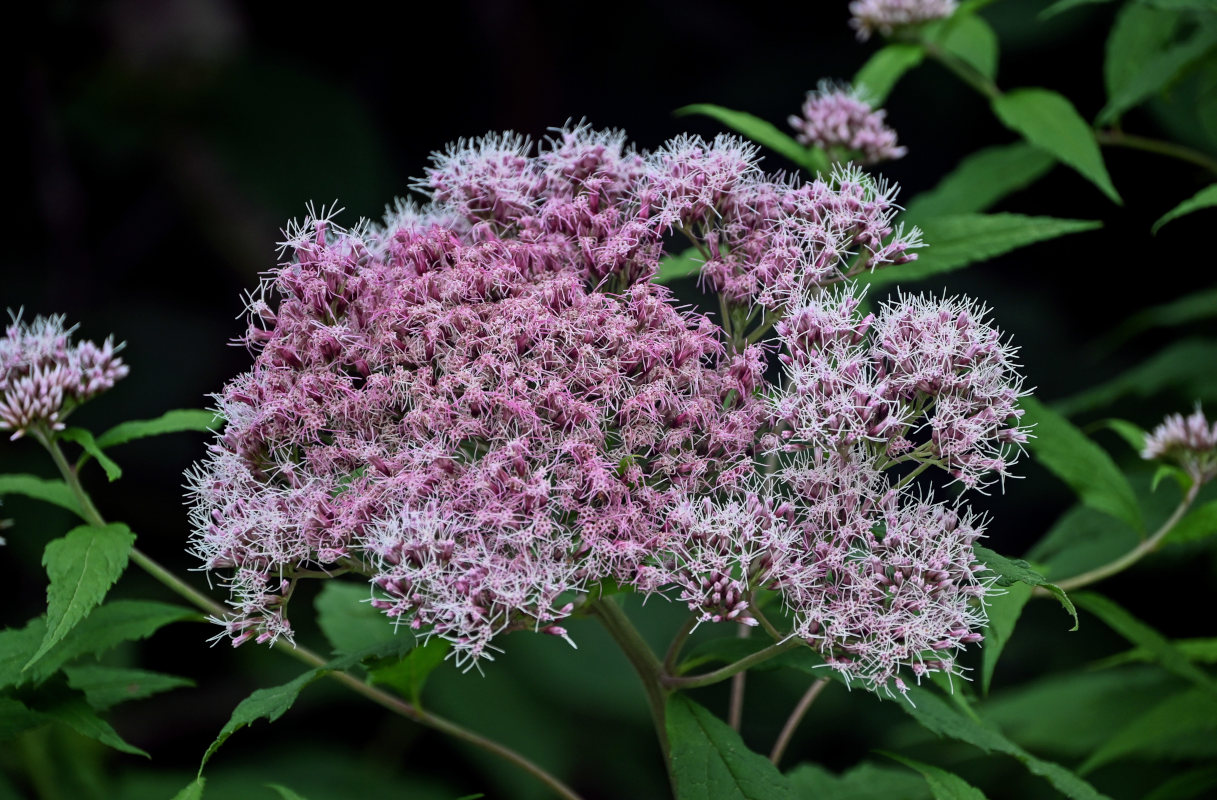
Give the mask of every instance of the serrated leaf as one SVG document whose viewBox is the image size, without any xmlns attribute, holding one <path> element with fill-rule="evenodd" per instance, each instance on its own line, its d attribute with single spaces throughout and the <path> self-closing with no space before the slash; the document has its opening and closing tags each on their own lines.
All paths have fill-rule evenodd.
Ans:
<svg viewBox="0 0 1217 800">
<path fill-rule="evenodd" d="M 112 523 L 105 526 L 79 526 L 61 538 L 47 543 L 42 562 L 49 574 L 47 629 L 41 645 L 23 668 L 28 669 L 60 641 L 103 600 L 110 587 L 115 583 L 127 566 L 129 554 L 136 537 L 124 523 Z"/>
<path fill-rule="evenodd" d="M 1167 698 L 1154 707 L 1132 719 L 1078 767 L 1079 774 L 1087 774 L 1112 761 L 1137 755 L 1158 760 L 1169 755 L 1181 739 L 1217 742 L 1217 695 L 1201 689 L 1189 689 Z"/>
<path fill-rule="evenodd" d="M 1120 89 L 1100 112 L 1097 119 L 1098 124 L 1106 125 L 1115 121 L 1126 111 L 1137 106 L 1163 91 L 1174 82 L 1189 68 L 1212 52 L 1217 45 L 1217 31 L 1210 28 L 1201 28 L 1189 39 L 1153 55 Z"/>
<path fill-rule="evenodd" d="M 962 741 L 977 747 L 986 752 L 1001 752 L 1012 756 L 1021 762 L 1029 771 L 1046 779 L 1059 791 L 1074 800 L 1109 800 L 1083 779 L 1058 764 L 1037 758 L 1007 738 L 993 726 L 971 718 L 953 708 L 937 695 L 919 687 L 910 687 L 906 697 L 908 702 L 899 702 L 900 707 L 924 727 L 937 735 Z"/>
<path fill-rule="evenodd" d="M 122 477 L 122 470 L 117 463 L 105 454 L 94 438 L 91 432 L 83 428 L 73 427 L 60 431 L 57 438 L 78 443 L 85 453 L 97 460 L 105 472 L 109 481 L 113 482 Z"/>
<path fill-rule="evenodd" d="M 382 642 L 395 638 L 413 641 L 412 634 L 407 630 L 396 628 L 386 617 L 367 602 L 371 595 L 369 586 L 328 580 L 315 600 L 318 624 L 336 655 L 347 655 L 362 652 Z"/>
<path fill-rule="evenodd" d="M 1217 395 L 1217 381 L 1211 370 L 1197 370 L 1197 365 L 1217 363 L 1217 341 L 1190 339 L 1171 344 L 1151 358 L 1113 378 L 1092 388 L 1054 403 L 1053 407 L 1061 413 L 1071 416 L 1101 408 L 1127 396 L 1141 398 L 1150 397 L 1169 388 L 1178 388 L 1182 394 L 1198 399 Z"/>
<path fill-rule="evenodd" d="M 907 800 L 923 800 L 930 797 L 925 781 L 904 769 L 877 765 L 865 762 L 837 776 L 817 764 L 804 763 L 789 772 L 787 777 L 794 789 L 796 797 L 808 800 Z"/>
<path fill-rule="evenodd" d="M 280 796 L 281 800 L 307 800 L 303 796 L 285 786 L 278 784 L 266 784 L 266 786 L 274 791 Z"/>
<path fill-rule="evenodd" d="M 929 764 L 889 752 L 880 750 L 879 753 L 899 762 L 920 773 L 929 787 L 935 800 L 986 800 L 985 795 L 980 791 L 955 774 Z"/>
<path fill-rule="evenodd" d="M 737 732 L 700 705 L 679 693 L 668 698 L 666 709 L 666 727 L 671 749 L 671 765 L 677 800 L 780 800 L 793 797 L 793 789 L 786 779 L 768 759 L 748 749 Z"/>
<path fill-rule="evenodd" d="M 27 730 L 46 724 L 49 720 L 42 714 L 29 708 L 21 702 L 13 698 L 0 696 L 0 742 L 9 739 Z"/>
<path fill-rule="evenodd" d="M 1115 203 L 1122 204 L 1122 200 L 1112 183 L 1092 130 L 1067 98 L 1053 91 L 1037 88 L 1027 88 L 1010 91 L 994 99 L 992 103 L 995 114 L 1004 125 L 1023 136 L 1028 142 L 1044 150 L 1091 181 Z"/>
<path fill-rule="evenodd" d="M 1080 6 L 1112 2 L 1112 0 L 1059 0 L 1040 12 L 1039 17 L 1041 20 L 1045 20 L 1063 12 Z"/>
<path fill-rule="evenodd" d="M 982 648 L 981 685 L 981 692 L 987 695 L 990 688 L 992 676 L 1004 647 L 1012 635 L 1023 609 L 1031 596 L 1033 587 L 1027 584 L 1015 583 L 1007 588 L 1005 593 L 988 599 L 987 605 L 988 623 Z"/>
<path fill-rule="evenodd" d="M 200 772 L 212 756 L 232 734 L 260 719 L 264 718 L 269 722 L 274 722 L 289 710 L 305 687 L 321 677 L 324 672 L 320 669 L 313 669 L 280 686 L 257 690 L 239 703 L 217 737 L 204 754 L 199 768 Z"/>
<path fill-rule="evenodd" d="M 1018 583 L 1033 587 L 1042 587 L 1052 594 L 1069 614 L 1073 617 L 1074 623 L 1072 630 L 1078 630 L 1078 616 L 1074 605 L 1064 591 L 1058 586 L 1049 582 L 1025 561 L 1008 558 L 981 546 L 974 546 L 975 555 L 992 571 L 998 575 L 996 585 L 1000 587 L 1008 587 Z"/>
<path fill-rule="evenodd" d="M 1104 71 L 1105 88 L 1109 99 L 1116 97 L 1129 86 L 1146 67 L 1173 39 L 1179 23 L 1179 16 L 1171 12 L 1153 8 L 1144 3 L 1129 2 L 1118 12 L 1107 39 L 1105 50 Z"/>
<path fill-rule="evenodd" d="M 427 679 L 433 670 L 442 664 L 450 649 L 450 642 L 434 637 L 426 643 L 415 647 L 402 658 L 385 666 L 375 667 L 370 670 L 371 683 L 389 685 L 417 706 L 421 706 L 421 693 Z"/>
<path fill-rule="evenodd" d="M 202 800 L 206 781 L 205 777 L 199 776 L 175 795 L 171 800 Z"/>
<path fill-rule="evenodd" d="M 1045 152 L 1025 142 L 1016 142 L 983 149 L 966 157 L 932 189 L 915 196 L 908 204 L 902 218 L 912 222 L 958 214 L 983 212 L 1010 194 L 1032 184 L 1049 171 L 1056 162 Z"/>
<path fill-rule="evenodd" d="M 1217 534 L 1217 501 L 1211 501 L 1190 510 L 1163 539 L 1162 545 L 1188 543 L 1202 540 Z"/>
<path fill-rule="evenodd" d="M 30 659 L 37 650 L 45 635 L 45 618 L 39 617 L 29 621 L 25 627 L 18 629 L 6 629 L 0 632 L 0 689 L 21 684 L 28 676 L 22 672 L 22 668 Z"/>
<path fill-rule="evenodd" d="M 83 518 L 83 514 L 71 489 L 62 480 L 49 480 L 26 474 L 0 474 L 0 495 L 11 494 L 19 494 L 55 505 L 70 511 Z"/>
<path fill-rule="evenodd" d="M 1162 668 L 1191 682 L 1217 696 L 1217 681 L 1190 662 L 1186 656 L 1161 634 L 1106 597 L 1092 592 L 1081 592 L 1074 595 L 1075 603 L 1095 615 L 1116 632 L 1133 644 L 1149 653 Z"/>
<path fill-rule="evenodd" d="M 151 758 L 148 753 L 125 742 L 109 724 L 96 715 L 82 696 L 72 694 L 46 708 L 37 709 L 50 718 L 67 725 L 78 733 L 122 752 Z"/>
<path fill-rule="evenodd" d="M 974 14 L 958 14 L 951 19 L 938 43 L 944 50 L 972 67 L 978 72 L 991 80 L 996 79 L 998 60 L 998 41 L 996 33 L 984 19 Z"/>
<path fill-rule="evenodd" d="M 905 73 L 917 66 L 924 60 L 925 50 L 922 45 L 910 43 L 893 43 L 885 46 L 873 54 L 853 78 L 853 86 L 863 93 L 864 98 L 876 108 L 882 105 L 896 84 Z"/>
<path fill-rule="evenodd" d="M 82 664 L 63 668 L 69 686 L 83 692 L 90 706 L 96 710 L 103 711 L 119 703 L 142 698 L 181 687 L 195 686 L 194 682 L 186 678 L 138 669 Z"/>
<path fill-rule="evenodd" d="M 659 284 L 667 284 L 679 279 L 696 276 L 706 261 L 697 249 L 691 247 L 678 254 L 670 254 L 663 257 L 660 261 L 653 282 Z"/>
<path fill-rule="evenodd" d="M 1123 521 L 1139 531 L 1144 527 L 1139 507 L 1133 490 L 1110 456 L 1064 417 L 1032 397 L 1026 397 L 1020 402 L 1025 412 L 1022 423 L 1034 425 L 1033 436 L 1027 445 L 1039 462 L 1070 487 L 1084 504 Z"/>
<path fill-rule="evenodd" d="M 1034 217 L 1005 213 L 993 214 L 963 214 L 924 220 L 918 223 L 928 247 L 920 251 L 917 260 L 861 276 L 858 282 L 878 286 L 918 281 L 988 260 L 1025 246 L 1073 233 L 1100 228 L 1102 223 L 1097 221 Z"/>
<path fill-rule="evenodd" d="M 748 139 L 773 151 L 813 173 L 827 172 L 830 165 L 825 155 L 816 148 L 808 148 L 767 121 L 746 113 L 711 104 L 690 104 L 674 111 L 675 116 L 702 115 L 715 119 Z"/>
<path fill-rule="evenodd" d="M 1201 190 L 1190 198 L 1182 202 L 1155 222 L 1152 228 L 1152 232 L 1155 236 L 1161 228 L 1170 221 L 1202 209 L 1217 206 L 1217 183 Z M 1204 294 L 1205 307 L 1197 310 L 1204 312 L 1202 316 L 1212 316 L 1215 312 L 1212 295 L 1217 294 L 1217 289 Z M 1188 318 L 1196 318 L 1195 312 L 1187 314 Z M 1188 312 L 1192 312 L 1191 308 L 1185 307 Z"/>
<path fill-rule="evenodd" d="M 192 409 L 178 409 L 169 411 L 154 419 L 146 420 L 134 420 L 123 422 L 108 430 L 96 439 L 100 448 L 105 449 L 139 439 L 166 434 L 191 431 L 198 432 L 208 432 L 214 430 L 224 423 L 223 417 L 211 411 Z"/>
</svg>

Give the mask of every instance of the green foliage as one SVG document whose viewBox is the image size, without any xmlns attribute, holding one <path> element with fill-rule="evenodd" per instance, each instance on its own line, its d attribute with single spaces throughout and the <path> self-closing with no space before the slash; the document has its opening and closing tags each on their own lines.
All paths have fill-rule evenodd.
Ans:
<svg viewBox="0 0 1217 800">
<path fill-rule="evenodd" d="M 983 149 L 966 157 L 932 189 L 917 195 L 908 204 L 902 219 L 914 222 L 952 215 L 984 212 L 1010 194 L 1030 185 L 1049 171 L 1056 162 L 1045 152 L 1023 141 Z"/>
<path fill-rule="evenodd" d="M 369 585 L 330 580 L 324 584 L 315 601 L 318 624 L 336 655 L 349 655 L 362 652 L 394 638 L 405 644 L 413 641 L 413 635 L 407 630 L 401 630 L 367 602 L 371 595 Z"/>
<path fill-rule="evenodd" d="M 1211 501 L 1190 510 L 1163 539 L 1163 545 L 1185 543 L 1199 541 L 1210 537 L 1217 533 L 1217 501 Z"/>
<path fill-rule="evenodd" d="M 207 780 L 202 776 L 198 776 L 172 798 L 172 800 L 201 800 L 204 795 L 204 788 Z"/>
<path fill-rule="evenodd" d="M 1001 654 L 1012 634 L 1024 607 L 1031 597 L 1033 586 L 1023 583 L 1015 582 L 1007 588 L 1004 593 L 988 599 L 987 610 L 989 622 L 982 648 L 981 683 L 982 694 L 988 694 L 993 674 Z"/>
<path fill-rule="evenodd" d="M 108 456 L 104 452 L 88 430 L 77 427 L 62 430 L 56 438 L 77 443 L 90 456 L 97 460 L 102 467 L 109 481 L 113 482 L 122 476 L 122 468 Z"/>
<path fill-rule="evenodd" d="M 854 86 L 862 92 L 864 97 L 876 107 L 882 105 L 896 84 L 905 73 L 919 65 L 925 58 L 925 49 L 922 45 L 910 43 L 891 43 L 876 51 L 856 74 L 852 82 Z"/>
<path fill-rule="evenodd" d="M 1201 190 L 1175 207 L 1156 221 L 1152 228 L 1152 233 L 1156 234 L 1168 222 L 1199 210 L 1217 205 L 1217 183 Z M 1213 316 L 1216 290 L 1196 295 L 1189 295 L 1178 302 L 1187 304 L 1180 307 L 1173 303 L 1165 318 L 1172 319 L 1182 315 L 1185 321 L 1196 318 L 1198 312 L 1206 316 Z M 1162 316 L 1163 311 L 1157 313 Z"/>
<path fill-rule="evenodd" d="M 121 423 L 108 430 L 97 438 L 97 444 L 100 448 L 105 449 L 139 439 L 173 433 L 190 431 L 207 432 L 215 429 L 223 424 L 223 418 L 214 412 L 194 409 L 177 409 L 169 411 L 154 419 L 146 420 L 132 420 Z"/>
<path fill-rule="evenodd" d="M 702 706 L 680 694 L 674 694 L 669 698 L 666 708 L 666 725 L 671 748 L 672 771 L 678 800 L 778 800 L 794 797 L 791 785 L 768 759 L 748 749 L 737 733 Z"/>
<path fill-rule="evenodd" d="M 691 247 L 680 253 L 667 255 L 661 259 L 653 282 L 659 284 L 667 284 L 677 280 L 698 275 L 705 262 L 704 258 L 696 248 Z"/>
<path fill-rule="evenodd" d="M 1144 796 L 1141 800 L 1187 800 L 1206 796 L 1207 791 L 1217 786 L 1217 765 L 1210 765 L 1176 774 Z"/>
<path fill-rule="evenodd" d="M 83 514 L 72 490 L 62 480 L 49 480 L 26 474 L 0 474 L 0 495 L 11 494 L 19 494 L 64 508 L 83 518 Z"/>
<path fill-rule="evenodd" d="M 99 711 L 103 711 L 119 703 L 143 698 L 178 688 L 195 686 L 194 682 L 186 678 L 138 669 L 84 664 L 65 666 L 64 670 L 69 686 L 83 692 L 90 706 Z"/>
<path fill-rule="evenodd" d="M 83 696 L 75 692 L 52 693 L 49 701 L 46 697 L 40 698 L 44 701 L 35 708 L 49 719 L 66 725 L 85 737 L 93 739 L 118 751 L 150 758 L 148 753 L 125 742 L 107 722 L 98 717 Z"/>
<path fill-rule="evenodd" d="M 425 644 L 415 647 L 403 657 L 383 666 L 373 667 L 370 671 L 370 679 L 372 683 L 390 686 L 417 706 L 421 706 L 421 695 L 424 684 L 430 675 L 445 659 L 450 649 L 450 643 L 435 636 Z"/>
<path fill-rule="evenodd" d="M 747 113 L 704 103 L 684 106 L 674 112 L 676 116 L 703 115 L 715 119 L 748 139 L 781 155 L 797 165 L 806 169 L 813 174 L 828 172 L 830 165 L 826 155 L 817 148 L 804 146 L 772 124 Z"/>
<path fill-rule="evenodd" d="M 894 267 L 889 267 L 860 277 L 859 281 L 874 286 L 881 286 L 922 280 L 988 260 L 1025 246 L 1069 234 L 1099 228 L 1102 224 L 1097 221 L 1061 219 L 1003 213 L 999 214 L 960 214 L 919 221 L 927 248 L 918 252 L 917 260 Z"/>
<path fill-rule="evenodd" d="M 924 800 L 931 796 L 924 780 L 903 769 L 864 762 L 839 775 L 835 775 L 822 767 L 811 763 L 802 764 L 788 773 L 788 780 L 793 787 L 796 797 L 819 800 Z"/>
<path fill-rule="evenodd" d="M 273 790 L 280 796 L 281 800 L 307 800 L 303 796 L 292 790 L 280 784 L 267 784 L 267 787 Z"/>
<path fill-rule="evenodd" d="M 995 79 L 997 74 L 999 44 L 996 34 L 985 20 L 974 14 L 956 14 L 943 25 L 943 33 L 938 39 L 938 43 L 944 51 L 959 59 L 990 80 Z"/>
<path fill-rule="evenodd" d="M 1126 111 L 1142 103 L 1165 90 L 1187 70 L 1212 53 L 1217 44 L 1217 29 L 1201 28 L 1188 40 L 1155 54 L 1126 82 L 1101 111 L 1098 118 L 1098 124 L 1109 124 L 1116 120 Z"/>
<path fill-rule="evenodd" d="M 1175 639 L 1170 643 L 1190 661 L 1206 663 L 1217 663 L 1217 638 Z M 1134 648 L 1128 651 L 1108 657 L 1097 663 L 1094 668 L 1108 668 L 1133 663 L 1147 663 L 1155 661 L 1155 657 L 1149 650 L 1142 648 Z"/>
<path fill-rule="evenodd" d="M 321 677 L 324 672 L 320 669 L 312 669 L 283 685 L 264 689 L 258 689 L 239 703 L 213 743 L 209 746 L 202 759 L 199 769 L 199 775 L 211 757 L 232 734 L 260 719 L 265 718 L 269 722 L 273 722 L 289 710 L 305 687 Z"/>
<path fill-rule="evenodd" d="M 39 712 L 29 709 L 23 702 L 13 698 L 0 696 L 0 742 L 9 739 L 27 730 L 44 724 L 49 720 Z"/>
<path fill-rule="evenodd" d="M 41 658 L 98 605 L 126 568 L 135 537 L 128 527 L 121 523 L 112 523 L 105 526 L 86 525 L 77 527 L 61 538 L 47 544 L 42 563 L 47 569 L 50 581 L 47 591 L 48 605 L 47 629 L 40 647 L 25 665 L 26 670 Z"/>
<path fill-rule="evenodd" d="M 1073 618 L 1075 624 L 1071 630 L 1078 630 L 1078 617 L 1075 607 L 1063 590 L 1048 581 L 1025 561 L 1007 558 L 981 546 L 976 546 L 974 550 L 977 558 L 998 575 L 996 586 L 1007 587 L 1018 583 L 1033 587 L 1042 587 L 1054 596 Z M 1010 621 L 1011 629 L 1014 621 Z"/>
<path fill-rule="evenodd" d="M 1064 12 L 1079 6 L 1111 2 L 1113 0 L 1059 0 L 1039 13 L 1040 18 L 1045 20 Z"/>
<path fill-rule="evenodd" d="M 932 765 L 893 753 L 880 751 L 884 755 L 920 773 L 931 790 L 934 800 L 986 800 L 985 795 L 958 776 L 952 773 Z"/>
<path fill-rule="evenodd" d="M 1196 370 L 1196 364 L 1217 363 L 1217 341 L 1194 339 L 1185 339 L 1168 345 L 1154 356 L 1108 381 L 1052 404 L 1058 412 L 1071 416 L 1105 407 L 1116 401 L 1126 397 L 1144 398 L 1153 396 L 1170 388 L 1194 400 L 1217 396 L 1217 374 L 1207 370 Z"/>
<path fill-rule="evenodd" d="M 1133 490 L 1110 456 L 1061 415 L 1045 406 L 1034 398 L 1029 397 L 1022 399 L 1022 406 L 1026 412 L 1022 422 L 1034 425 L 1033 436 L 1027 445 L 1040 463 L 1070 487 L 1084 504 L 1110 515 L 1128 524 L 1137 530 L 1143 529 L 1141 513 Z"/>
<path fill-rule="evenodd" d="M 1172 695 L 1138 716 L 1132 717 L 1078 767 L 1080 774 L 1087 774 L 1102 766 L 1118 759 L 1139 757 L 1157 760 L 1163 759 L 1212 756 L 1217 753 L 1217 695 L 1203 689 L 1188 689 Z"/>
<path fill-rule="evenodd" d="M 1002 123 L 1025 138 L 1030 143 L 1044 150 L 1091 181 L 1114 202 L 1121 204 L 1122 200 L 1112 184 L 1098 146 L 1090 127 L 1082 118 L 1068 99 L 1053 91 L 1037 88 L 1029 88 L 1010 91 L 992 100 L 993 110 Z"/>
</svg>

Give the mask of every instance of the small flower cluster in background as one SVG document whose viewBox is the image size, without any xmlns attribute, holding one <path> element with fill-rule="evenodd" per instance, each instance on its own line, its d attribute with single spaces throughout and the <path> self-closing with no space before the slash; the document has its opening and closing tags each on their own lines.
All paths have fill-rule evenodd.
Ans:
<svg viewBox="0 0 1217 800">
<path fill-rule="evenodd" d="M 12 430 L 11 439 L 18 439 L 34 427 L 41 425 L 50 430 L 62 430 L 65 426 L 64 420 L 75 407 L 111 387 L 128 373 L 128 367 L 117 354 L 121 347 L 108 338 L 100 345 L 90 341 L 71 343 L 73 328 L 65 328 L 64 316 L 37 317 L 30 323 L 23 322 L 17 312 L 0 340 L 0 430 Z"/>
<path fill-rule="evenodd" d="M 1189 415 L 1178 414 L 1170 415 L 1147 436 L 1142 455 L 1145 459 L 1171 461 L 1177 463 L 1198 485 L 1217 478 L 1217 423 L 1210 423 L 1198 404 L 1193 413 Z"/>
<path fill-rule="evenodd" d="M 954 13 L 958 5 L 957 0 L 854 0 L 848 5 L 852 16 L 850 24 L 857 32 L 858 40 L 866 41 L 876 32 L 884 36 L 889 36 L 905 27 L 947 17 Z"/>
<path fill-rule="evenodd" d="M 820 83 L 818 90 L 808 92 L 802 108 L 802 116 L 790 115 L 788 122 L 796 132 L 796 138 L 801 144 L 819 146 L 838 162 L 855 159 L 862 165 L 869 165 L 884 161 L 898 159 L 907 154 L 907 148 L 897 145 L 897 133 L 883 121 L 887 113 L 883 110 L 875 110 L 858 90 L 825 81 Z"/>
</svg>

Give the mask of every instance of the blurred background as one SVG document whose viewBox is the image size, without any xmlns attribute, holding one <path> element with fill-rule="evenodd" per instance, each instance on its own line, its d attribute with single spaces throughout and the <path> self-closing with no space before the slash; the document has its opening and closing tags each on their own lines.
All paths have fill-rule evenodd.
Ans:
<svg viewBox="0 0 1217 800">
<path fill-rule="evenodd" d="M 241 3 L 234 0 L 50 0 L 30 5 L 33 19 L 11 28 L 10 173 L 4 211 L 12 232 L 0 254 L 0 305 L 34 314 L 64 313 L 87 338 L 123 340 L 132 375 L 73 419 L 96 432 L 124 419 L 209 404 L 208 395 L 249 365 L 249 355 L 229 341 L 241 331 L 242 296 L 274 262 L 280 229 L 310 201 L 345 206 L 340 223 L 379 215 L 424 169 L 428 154 L 455 138 L 509 128 L 537 137 L 573 118 L 625 129 L 643 149 L 685 130 L 711 135 L 723 129 L 709 119 L 672 117 L 677 107 L 704 101 L 751 112 L 782 127 L 820 78 L 850 78 L 879 44 L 854 41 L 846 2 L 708 1 L 587 3 L 455 0 L 421 5 Z M 1103 337 L 1139 309 L 1212 285 L 1211 212 L 1184 217 L 1151 238 L 1152 221 L 1213 179 L 1201 170 L 1141 152 L 1106 150 L 1108 166 L 1126 205 L 1117 207 L 1063 166 L 998 208 L 1021 213 L 1104 220 L 1105 229 L 1034 246 L 919 288 L 967 293 L 994 306 L 996 322 L 1020 345 L 1029 383 L 1048 402 L 1069 397 L 1206 328 L 1152 332 L 1117 344 Z M 553 637 L 514 636 L 484 678 L 441 668 L 428 687 L 434 707 L 524 750 L 593 798 L 663 796 L 664 778 L 643 701 L 628 666 L 592 623 L 572 625 L 578 652 Z M 211 764 L 211 797 L 271 797 L 263 782 L 281 782 L 313 798 L 363 797 L 381 791 L 420 798 L 545 796 L 540 787 L 511 769 L 388 715 L 336 687 L 317 683 L 283 722 L 240 732 Z M 178 625 L 118 657 L 193 678 L 199 687 L 118 708 L 111 721 L 129 741 L 152 752 L 153 762 L 94 751 L 80 742 L 62 772 L 80 797 L 169 797 L 178 789 L 242 696 L 296 675 L 296 664 L 261 648 L 208 648 L 206 625 Z M 1115 4 L 1088 6 L 1041 23 L 1039 0 L 1007 0 L 982 12 L 1001 38 L 1000 86 L 1041 86 L 1061 91 L 1090 119 L 1104 103 L 1101 63 Z M 880 168 L 909 197 L 931 187 L 967 153 L 1016 138 L 995 121 L 984 99 L 928 62 L 901 80 L 886 107 L 909 156 Z M 115 454 L 128 475 L 114 486 L 89 475 L 103 514 L 129 522 L 144 549 L 179 573 L 197 566 L 183 551 L 187 535 L 180 474 L 204 451 L 202 436 L 180 435 L 131 444 Z M 1158 558 L 1104 588 L 1169 636 L 1212 635 L 1212 552 Z M 875 747 L 916 741 L 899 710 L 834 685 L 817 704 L 786 757 L 844 770 Z M 1118 639 L 1096 622 L 1073 634 L 1066 616 L 1051 604 L 1032 604 L 996 675 L 995 688 L 1122 649 Z M 1 550 L 0 626 L 18 626 L 45 607 L 45 575 L 35 568 L 42 546 L 70 526 L 66 516 L 12 497 L 0 514 L 15 521 Z M 1004 493 L 977 499 L 992 515 L 989 546 L 1012 555 L 1023 554 L 1072 502 L 1067 489 L 1028 462 Z M 1128 115 L 1125 129 L 1217 151 L 1195 114 L 1196 81 L 1183 81 L 1169 97 Z M 766 748 L 805 685 L 799 676 L 766 673 L 753 681 L 744 739 Z M 1113 412 L 1146 428 L 1213 389 L 1187 381 L 1149 398 L 1129 394 Z M 0 471 L 51 474 L 51 466 L 33 442 L 0 444 Z M 1009 775 L 988 775 L 990 797 L 1035 797 L 1018 763 L 1008 759 Z M 641 618 L 657 642 L 666 641 L 682 616 L 656 597 Z M 117 595 L 170 598 L 132 569 L 116 589 Z M 1140 779 L 1111 768 L 1093 778 L 1101 790 Z M 293 602 L 305 642 L 319 643 L 307 622 L 308 596 Z M 1124 461 L 1137 459 L 1111 435 L 1099 440 Z M 724 693 L 707 689 L 698 698 L 723 713 Z M 1170 596 L 1146 590 L 1170 574 Z M 770 170 L 793 167 L 767 152 Z"/>
</svg>

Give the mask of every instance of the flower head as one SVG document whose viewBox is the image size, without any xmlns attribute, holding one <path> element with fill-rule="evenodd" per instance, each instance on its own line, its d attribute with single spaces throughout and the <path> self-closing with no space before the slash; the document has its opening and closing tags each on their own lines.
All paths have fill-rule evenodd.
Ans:
<svg viewBox="0 0 1217 800">
<path fill-rule="evenodd" d="M 929 21 L 949 17 L 956 9 L 958 4 L 956 0 L 854 0 L 848 5 L 852 16 L 850 24 L 857 32 L 858 40 L 866 41 L 876 32 L 888 36 L 902 28 Z"/>
<path fill-rule="evenodd" d="M 907 153 L 907 148 L 897 145 L 897 133 L 884 122 L 885 110 L 874 110 L 858 90 L 823 80 L 817 90 L 808 92 L 802 110 L 802 117 L 792 115 L 789 120 L 799 142 L 806 145 L 816 145 L 829 153 L 843 156 L 834 160 L 854 158 L 864 165 L 901 158 Z"/>
<path fill-rule="evenodd" d="M 1196 482 L 1203 483 L 1217 477 L 1217 424 L 1208 421 L 1198 403 L 1195 411 L 1186 417 L 1181 414 L 1170 415 L 1147 436 L 1142 456 L 1147 459 L 1171 460 L 1183 467 Z"/>
</svg>

